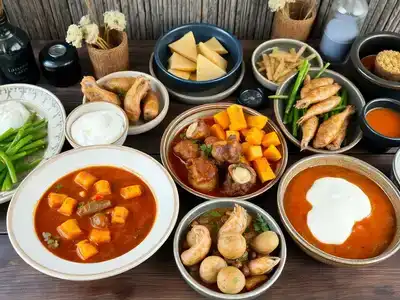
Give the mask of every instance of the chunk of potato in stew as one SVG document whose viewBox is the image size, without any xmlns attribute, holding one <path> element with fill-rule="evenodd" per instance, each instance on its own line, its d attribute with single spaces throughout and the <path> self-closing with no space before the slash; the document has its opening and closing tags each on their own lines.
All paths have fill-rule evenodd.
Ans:
<svg viewBox="0 0 400 300">
<path fill-rule="evenodd" d="M 151 230 L 155 220 L 156 210 L 156 201 L 149 187 L 137 176 L 125 170 L 108 166 L 97 166 L 78 170 L 61 178 L 50 187 L 39 201 L 35 214 L 35 228 L 37 235 L 44 247 L 59 257 L 71 261 L 85 263 L 91 263 L 109 260 L 124 254 L 134 248 L 144 240 Z"/>
</svg>

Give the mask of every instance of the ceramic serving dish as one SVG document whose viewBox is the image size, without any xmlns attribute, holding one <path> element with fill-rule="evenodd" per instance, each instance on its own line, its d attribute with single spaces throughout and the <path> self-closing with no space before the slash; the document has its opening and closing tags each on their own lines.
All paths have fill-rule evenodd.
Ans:
<svg viewBox="0 0 400 300">
<path fill-rule="evenodd" d="M 223 100 L 227 98 L 235 92 L 242 82 L 244 77 L 245 71 L 245 63 L 243 62 L 241 66 L 240 74 L 236 81 L 233 85 L 229 87 L 225 90 L 218 93 L 208 95 L 208 93 L 198 92 L 194 92 L 190 90 L 179 92 L 172 89 L 167 86 L 166 87 L 169 93 L 178 100 L 184 103 L 195 105 L 203 104 L 208 103 L 214 103 Z M 150 74 L 154 77 L 159 78 L 155 72 L 154 52 L 152 54 L 149 61 L 149 68 Z"/>
<path fill-rule="evenodd" d="M 282 38 L 283 39 L 273 39 L 265 42 L 258 46 L 254 51 L 251 58 L 251 65 L 253 73 L 258 82 L 263 86 L 268 89 L 272 91 L 276 91 L 280 85 L 269 80 L 260 72 L 258 70 L 257 62 L 262 60 L 262 54 L 272 52 L 273 48 L 277 47 L 282 50 L 288 51 L 292 48 L 295 48 L 297 52 L 302 46 L 306 45 L 307 47 L 303 55 L 305 57 L 315 53 L 316 56 L 310 63 L 312 67 L 316 67 L 323 68 L 323 62 L 321 57 L 319 53 L 313 48 L 307 44 L 298 40 Z"/>
<path fill-rule="evenodd" d="M 363 132 L 364 138 L 368 140 L 368 144 L 370 148 L 373 152 L 383 152 L 387 151 L 391 147 L 400 147 L 400 138 L 393 138 L 385 136 L 374 130 L 369 124 L 366 119 L 366 115 L 372 110 L 376 108 L 387 108 L 395 111 L 400 113 L 400 102 L 396 100 L 392 99 L 384 98 L 379 98 L 381 99 L 376 99 L 366 104 L 363 108 L 360 117 L 360 126 Z"/>
<path fill-rule="evenodd" d="M 238 201 L 230 199 L 219 199 L 214 201 L 202 203 L 194 208 L 183 217 L 176 230 L 173 242 L 173 249 L 175 261 L 180 272 L 185 281 L 197 292 L 206 297 L 214 299 L 220 299 L 233 300 L 237 299 L 246 300 L 254 299 L 267 291 L 277 281 L 283 270 L 285 265 L 287 254 L 286 242 L 283 234 L 279 226 L 273 218 L 268 213 L 258 206 L 248 202 Z M 181 245 L 186 238 L 191 222 L 204 213 L 217 208 L 233 208 L 235 204 L 238 204 L 245 208 L 249 213 L 255 215 L 260 214 L 267 223 L 270 229 L 278 234 L 280 242 L 279 256 L 281 260 L 274 272 L 269 277 L 267 281 L 253 291 L 234 295 L 229 295 L 214 291 L 206 287 L 194 279 L 189 273 L 181 261 L 180 254 Z"/>
<path fill-rule="evenodd" d="M 400 149 L 397 151 L 392 163 L 391 178 L 394 183 L 399 190 L 400 188 Z"/>
<path fill-rule="evenodd" d="M 348 266 L 352 267 L 372 265 L 383 261 L 395 254 L 400 249 L 400 194 L 392 182 L 379 170 L 363 161 L 350 156 L 340 155 L 314 155 L 303 159 L 294 164 L 287 170 L 279 184 L 277 195 L 278 209 L 281 220 L 284 226 L 290 235 L 303 251 L 315 259 L 321 262 L 337 266 Z M 356 172 L 367 177 L 376 183 L 386 194 L 390 200 L 395 210 L 397 227 L 394 239 L 385 251 L 380 255 L 372 258 L 364 259 L 347 259 L 331 255 L 319 249 L 304 239 L 295 229 L 288 218 L 285 211 L 284 200 L 285 192 L 290 182 L 297 174 L 306 169 L 322 165 L 330 165 L 343 167 Z"/>
<path fill-rule="evenodd" d="M 337 150 L 314 149 L 311 145 L 305 149 L 313 153 L 328 154 L 342 153 L 351 149 L 358 144 L 362 137 L 362 131 L 358 125 L 357 118 L 360 114 L 365 103 L 364 97 L 358 89 L 352 82 L 342 75 L 336 72 L 327 69 L 321 77 L 330 77 L 348 91 L 348 103 L 356 107 L 356 116 L 353 117 L 347 131 L 346 141 L 346 145 Z M 274 100 L 274 112 L 278 125 L 289 140 L 298 147 L 300 148 L 300 140 L 294 137 L 289 129 L 283 122 L 284 111 L 286 104 L 286 100 Z M 289 95 L 296 79 L 297 74 L 287 79 L 278 89 L 276 93 L 278 95 Z M 311 77 L 315 76 L 320 70 L 319 68 L 311 68 L 309 72 Z"/>
<path fill-rule="evenodd" d="M 126 77 L 136 77 L 143 76 L 149 80 L 150 80 L 152 90 L 158 94 L 160 105 L 160 111 L 157 117 L 149 122 L 145 122 L 140 119 L 137 124 L 129 124 L 128 135 L 135 135 L 143 133 L 149 131 L 159 125 L 165 117 L 168 111 L 169 107 L 169 96 L 168 92 L 163 84 L 159 80 L 148 74 L 140 72 L 134 71 L 121 71 L 119 72 L 111 73 L 97 80 L 97 84 L 102 85 L 107 81 L 113 78 Z M 84 95 L 82 103 L 86 103 L 88 101 Z"/>
<path fill-rule="evenodd" d="M 350 58 L 347 63 L 348 69 L 352 72 L 352 76 L 355 80 L 362 91 L 367 101 L 377 98 L 386 97 L 398 99 L 400 95 L 400 82 L 396 82 L 383 79 L 376 75 L 365 67 L 361 60 L 365 57 L 371 55 L 377 55 L 380 51 L 387 50 L 391 50 L 400 51 L 400 34 L 392 32 L 373 32 L 364 36 L 360 36 L 354 43 L 350 52 Z"/>
<path fill-rule="evenodd" d="M 21 101 L 25 107 L 32 112 L 36 112 L 40 118 L 44 118 L 48 120 L 48 127 L 47 146 L 42 153 L 27 158 L 28 160 L 38 158 L 42 156 L 44 161 L 45 160 L 52 157 L 60 152 L 63 146 L 65 139 L 64 130 L 66 119 L 65 109 L 59 99 L 52 93 L 47 90 L 37 86 L 26 84 L 11 84 L 0 86 L 0 103 L 4 101 Z M 6 192 L 0 192 L 0 204 L 10 200 L 16 189 Z"/>
<path fill-rule="evenodd" d="M 22 182 L 9 205 L 7 216 L 7 228 L 9 238 L 14 248 L 24 261 L 39 271 L 48 275 L 63 279 L 79 281 L 95 280 L 119 274 L 137 266 L 153 255 L 162 245 L 171 233 L 177 219 L 179 208 L 179 198 L 176 186 L 168 172 L 157 161 L 146 154 L 131 148 L 112 146 L 91 146 L 68 151 L 54 157 L 38 167 Z M 60 178 L 78 169 L 96 165 L 100 166 L 104 165 L 122 168 L 134 173 L 147 183 L 154 195 L 156 201 L 157 209 L 155 221 L 151 230 L 144 240 L 136 247 L 130 251 L 120 256 L 110 260 L 98 263 L 76 263 L 59 258 L 46 249 L 40 241 L 35 231 L 34 224 L 34 214 L 37 203 L 49 187 Z"/>
<path fill-rule="evenodd" d="M 179 92 L 191 91 L 202 92 L 210 96 L 223 91 L 234 84 L 240 73 L 240 67 L 243 60 L 242 44 L 231 34 L 219 27 L 210 24 L 200 23 L 193 23 L 184 25 L 174 28 L 158 39 L 154 51 L 156 71 L 159 80 L 172 89 Z M 169 73 L 167 69 L 168 62 L 171 52 L 168 46 L 170 43 L 174 42 L 190 31 L 192 31 L 196 40 L 196 44 L 200 42 L 205 42 L 214 36 L 220 42 L 229 53 L 223 56 L 228 62 L 227 71 L 226 75 L 216 79 L 204 81 L 196 81 L 186 80 Z"/>
<path fill-rule="evenodd" d="M 211 200 L 220 199 L 220 197 L 211 196 L 200 192 L 187 185 L 176 175 L 168 157 L 173 139 L 178 135 L 181 130 L 199 118 L 209 117 L 219 112 L 228 108 L 233 103 L 217 103 L 215 104 L 206 104 L 195 107 L 186 111 L 177 117 L 169 124 L 162 137 L 160 148 L 161 159 L 163 164 L 170 173 L 174 179 L 182 188 L 195 195 L 204 199 Z M 276 170 L 275 171 L 276 178 L 264 184 L 262 188 L 252 193 L 245 195 L 231 198 L 237 200 L 248 200 L 260 195 L 269 189 L 278 182 L 286 167 L 288 159 L 288 151 L 285 139 L 278 127 L 273 121 L 268 120 L 266 127 L 266 131 L 275 131 L 277 134 L 281 143 L 281 150 L 282 158 L 279 162 Z M 244 113 L 250 115 L 261 115 L 260 113 L 247 107 L 243 107 Z"/>
<path fill-rule="evenodd" d="M 68 116 L 66 120 L 65 135 L 68 141 L 74 148 L 83 147 L 75 141 L 71 133 L 71 127 L 74 122 L 78 119 L 85 114 L 92 112 L 101 111 L 111 111 L 117 113 L 119 117 L 123 120 L 124 125 L 122 134 L 114 141 L 111 144 L 118 146 L 122 146 L 126 139 L 128 132 L 129 125 L 129 121 L 125 113 L 122 108 L 114 104 L 106 102 L 93 102 L 89 103 L 86 103 L 75 108 Z"/>
</svg>

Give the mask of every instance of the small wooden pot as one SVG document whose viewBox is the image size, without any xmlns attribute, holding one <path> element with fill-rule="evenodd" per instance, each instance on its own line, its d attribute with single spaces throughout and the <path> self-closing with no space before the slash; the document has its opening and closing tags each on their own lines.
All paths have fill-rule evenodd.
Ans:
<svg viewBox="0 0 400 300">
<path fill-rule="evenodd" d="M 129 69 L 129 61 L 128 40 L 126 32 L 119 32 L 114 38 L 119 42 L 118 46 L 108 50 L 104 50 L 96 48 L 88 44 L 88 51 L 91 62 L 93 66 L 94 71 L 96 79 L 103 77 L 108 74 L 120 71 L 124 71 Z"/>
<path fill-rule="evenodd" d="M 314 6 L 310 17 L 304 20 L 300 19 L 296 19 L 291 16 L 301 16 L 301 8 L 303 4 L 303 1 L 298 1 L 290 5 L 290 15 L 280 10 L 275 13 L 272 29 L 272 38 L 290 38 L 302 41 L 306 41 L 310 33 L 311 29 L 316 17 L 316 11 Z"/>
</svg>

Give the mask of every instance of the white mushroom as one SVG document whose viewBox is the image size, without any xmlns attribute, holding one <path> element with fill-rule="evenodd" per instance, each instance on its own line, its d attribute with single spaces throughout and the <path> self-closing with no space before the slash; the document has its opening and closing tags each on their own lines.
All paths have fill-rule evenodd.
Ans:
<svg viewBox="0 0 400 300">
<path fill-rule="evenodd" d="M 265 231 L 254 238 L 251 243 L 251 246 L 253 250 L 260 254 L 267 255 L 268 255 L 272 252 L 278 247 L 279 243 L 279 238 L 277 234 L 275 232 L 271 231 Z"/>
<path fill-rule="evenodd" d="M 237 268 L 235 267 L 229 266 L 220 270 L 220 271 L 217 276 L 217 284 L 219 289 L 222 293 L 229 294 L 236 294 L 240 293 L 243 289 L 245 285 L 245 277 L 241 271 Z"/>
<path fill-rule="evenodd" d="M 246 243 L 246 239 L 239 233 L 232 233 L 228 232 L 223 234 L 219 236 L 217 246 L 220 253 L 224 258 L 232 260 L 237 259 L 243 256 L 243 255 L 246 251 L 247 246 Z"/>
<path fill-rule="evenodd" d="M 194 122 L 187 128 L 186 133 L 186 137 L 190 139 L 192 139 L 194 135 L 197 130 L 198 126 L 198 122 L 196 122 L 198 121 Z"/>
<path fill-rule="evenodd" d="M 201 262 L 199 272 L 200 278 L 205 282 L 210 284 L 218 282 L 217 281 L 217 276 L 220 270 L 223 268 L 227 267 L 227 265 L 226 261 L 222 258 L 218 256 L 210 256 L 208 257 L 207 257 Z"/>
</svg>

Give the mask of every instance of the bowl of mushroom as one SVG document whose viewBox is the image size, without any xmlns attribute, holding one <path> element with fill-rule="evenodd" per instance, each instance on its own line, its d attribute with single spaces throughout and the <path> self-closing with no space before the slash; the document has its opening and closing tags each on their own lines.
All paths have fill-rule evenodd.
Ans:
<svg viewBox="0 0 400 300">
<path fill-rule="evenodd" d="M 168 92 L 165 87 L 160 81 L 146 73 L 131 71 L 122 71 L 109 74 L 96 81 L 93 76 L 84 76 L 81 82 L 81 87 L 83 95 L 83 103 L 103 101 L 112 103 L 121 107 L 125 112 L 129 121 L 128 135 L 133 135 L 140 134 L 148 131 L 159 125 L 166 115 L 169 107 L 169 97 Z"/>
<path fill-rule="evenodd" d="M 178 226 L 174 237 L 173 248 L 175 261 L 185 281 L 196 291 L 204 296 L 216 299 L 253 299 L 258 297 L 272 286 L 282 273 L 286 260 L 287 250 L 284 236 L 280 228 L 273 218 L 261 208 L 249 202 L 224 199 L 200 204 L 189 212 L 182 220 Z"/>
</svg>

